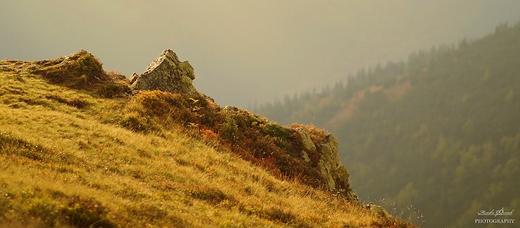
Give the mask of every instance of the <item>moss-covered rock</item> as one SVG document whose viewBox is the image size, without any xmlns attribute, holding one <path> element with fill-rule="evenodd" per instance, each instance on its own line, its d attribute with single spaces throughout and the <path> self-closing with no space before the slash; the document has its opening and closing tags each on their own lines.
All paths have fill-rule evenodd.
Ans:
<svg viewBox="0 0 520 228">
<path fill-rule="evenodd" d="M 136 90 L 156 90 L 139 92 L 133 99 L 129 108 L 134 115 L 127 115 L 123 125 L 135 131 L 143 131 L 148 129 L 142 120 L 147 119 L 166 128 L 174 128 L 168 124 L 186 126 L 193 130 L 197 135 L 217 137 L 223 145 L 228 147 L 243 158 L 270 170 L 274 174 L 283 178 L 296 179 L 313 187 L 326 188 L 335 193 L 341 194 L 350 200 L 357 202 L 357 197 L 350 187 L 348 180 L 349 175 L 346 168 L 342 164 L 338 155 L 338 141 L 333 135 L 313 126 L 302 125 L 284 126 L 236 107 L 227 106 L 222 108 L 212 100 L 205 97 L 197 92 L 191 83 L 194 78 L 193 68 L 187 61 L 181 62 L 173 51 L 168 49 L 149 65 L 145 72 L 141 75 L 133 74 L 130 79 L 131 87 Z"/>
<path fill-rule="evenodd" d="M 192 83 L 195 78 L 194 69 L 188 61 L 180 62 L 176 54 L 176 53 L 169 49 L 167 49 L 156 59 L 149 65 L 142 75 L 133 74 L 130 79 L 132 88 L 138 90 L 159 90 L 167 92 L 183 94 L 193 94 L 197 92 Z"/>
<path fill-rule="evenodd" d="M 338 154 L 338 147 L 339 145 L 337 139 L 333 134 L 322 131 L 318 137 L 316 131 L 319 130 L 309 126 L 301 127 L 302 126 L 294 128 L 300 133 L 304 147 L 304 151 L 302 151 L 302 156 L 304 160 L 312 165 L 312 159 L 308 156 L 311 155 L 316 161 L 316 156 L 318 159 L 316 167 L 323 178 L 327 187 L 332 191 L 336 192 L 343 195 L 351 201 L 357 201 L 358 197 L 350 187 L 349 180 L 349 174 L 345 166 L 342 164 Z"/>
<path fill-rule="evenodd" d="M 58 84 L 73 88 L 86 89 L 93 88 L 93 85 L 108 81 L 110 80 L 103 68 L 101 62 L 92 54 L 84 50 L 81 50 L 71 55 L 54 59 L 28 62 L 26 64 L 31 73 L 40 74 L 50 81 L 51 83 Z"/>
</svg>

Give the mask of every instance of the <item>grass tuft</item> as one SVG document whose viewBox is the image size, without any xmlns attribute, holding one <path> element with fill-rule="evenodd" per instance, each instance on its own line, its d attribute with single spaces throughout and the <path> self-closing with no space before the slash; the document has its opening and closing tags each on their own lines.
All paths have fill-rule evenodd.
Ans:
<svg viewBox="0 0 520 228">
<path fill-rule="evenodd" d="M 221 191 L 221 190 L 210 187 L 210 186 L 205 185 L 203 186 L 192 186 L 188 188 L 187 193 L 192 197 L 198 199 L 203 200 L 211 204 L 216 205 L 226 200 L 227 202 L 234 201 L 233 197 L 227 195 Z"/>
</svg>

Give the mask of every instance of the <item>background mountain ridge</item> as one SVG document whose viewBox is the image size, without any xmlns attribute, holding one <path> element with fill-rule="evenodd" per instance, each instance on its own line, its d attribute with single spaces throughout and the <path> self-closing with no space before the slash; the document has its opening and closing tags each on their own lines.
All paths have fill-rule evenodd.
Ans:
<svg viewBox="0 0 520 228">
<path fill-rule="evenodd" d="M 412 53 L 407 62 L 389 62 L 383 67 L 379 65 L 366 71 L 362 70 L 356 75 L 350 75 L 345 84 L 338 83 L 318 93 L 303 93 L 292 98 L 288 96 L 283 101 L 265 105 L 255 111 L 282 123 L 298 122 L 311 123 L 329 130 L 337 136 L 341 146 L 339 155 L 349 169 L 352 183 L 360 193 L 360 199 L 383 199 L 388 202 L 394 202 L 401 210 L 412 205 L 421 211 L 426 218 L 425 227 L 471 227 L 479 210 L 498 208 L 514 209 L 520 207 L 520 200 L 514 190 L 520 188 L 520 183 L 514 176 L 519 175 L 520 115 L 520 22 L 513 25 L 504 24 L 498 25 L 493 33 L 477 40 L 463 40 L 457 45 L 443 45 L 429 50 Z"/>
</svg>

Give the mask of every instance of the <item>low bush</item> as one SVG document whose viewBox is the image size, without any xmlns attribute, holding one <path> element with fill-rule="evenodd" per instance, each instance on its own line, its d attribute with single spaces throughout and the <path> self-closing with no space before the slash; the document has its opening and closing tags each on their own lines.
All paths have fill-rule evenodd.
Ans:
<svg viewBox="0 0 520 228">
<path fill-rule="evenodd" d="M 134 97 L 127 107 L 129 111 L 122 122 L 123 126 L 134 131 L 149 132 L 150 127 L 155 125 L 165 129 L 178 128 L 183 128 L 195 137 L 205 137 L 219 140 L 221 145 L 226 147 L 243 158 L 269 170 L 274 174 L 289 179 L 297 179 L 303 183 L 316 187 L 322 186 L 326 183 L 317 168 L 320 154 L 316 151 L 305 151 L 300 133 L 295 129 L 300 127 L 306 130 L 314 142 L 323 142 L 326 134 L 313 126 L 297 125 L 286 127 L 253 114 L 247 111 L 232 107 L 221 108 L 210 99 L 200 94 L 187 95 L 175 94 L 159 91 L 143 91 Z M 312 161 L 307 163 L 303 158 L 304 151 Z"/>
<path fill-rule="evenodd" d="M 99 88 L 97 90 L 97 94 L 98 94 L 102 97 L 107 98 L 122 97 L 131 94 L 132 92 L 131 88 L 128 85 L 120 83 L 113 82 L 109 82 L 109 83 L 103 85 Z"/>
<path fill-rule="evenodd" d="M 150 133 L 154 131 L 159 131 L 160 129 L 151 121 L 137 112 L 133 112 L 125 114 L 120 122 L 121 126 L 122 126 L 130 130 L 135 132 Z"/>
</svg>

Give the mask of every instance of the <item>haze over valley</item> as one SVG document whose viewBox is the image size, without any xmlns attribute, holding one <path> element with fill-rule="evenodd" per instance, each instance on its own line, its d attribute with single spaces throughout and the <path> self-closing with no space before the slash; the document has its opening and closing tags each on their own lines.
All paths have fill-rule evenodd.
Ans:
<svg viewBox="0 0 520 228">
<path fill-rule="evenodd" d="M 121 0 L 77 2 L 53 0 L 45 1 L 27 1 L 5 0 L 0 3 L 0 58 L 35 60 L 67 55 L 82 48 L 96 54 L 104 64 L 104 69 L 117 69 L 129 77 L 133 72 L 142 73 L 150 60 L 163 50 L 170 48 L 195 66 L 197 78 L 193 83 L 200 91 L 211 96 L 220 104 L 242 107 L 282 99 L 285 94 L 292 94 L 332 84 L 361 69 L 390 61 L 406 60 L 411 52 L 446 43 L 455 43 L 464 38 L 472 39 L 481 37 L 502 22 L 514 22 L 520 20 L 520 2 L 515 0 L 475 0 L 421 2 L 408 0 L 386 1 L 334 1 L 317 3 L 313 1 L 242 1 L 238 0 L 224 1 L 125 1 Z"/>
</svg>

